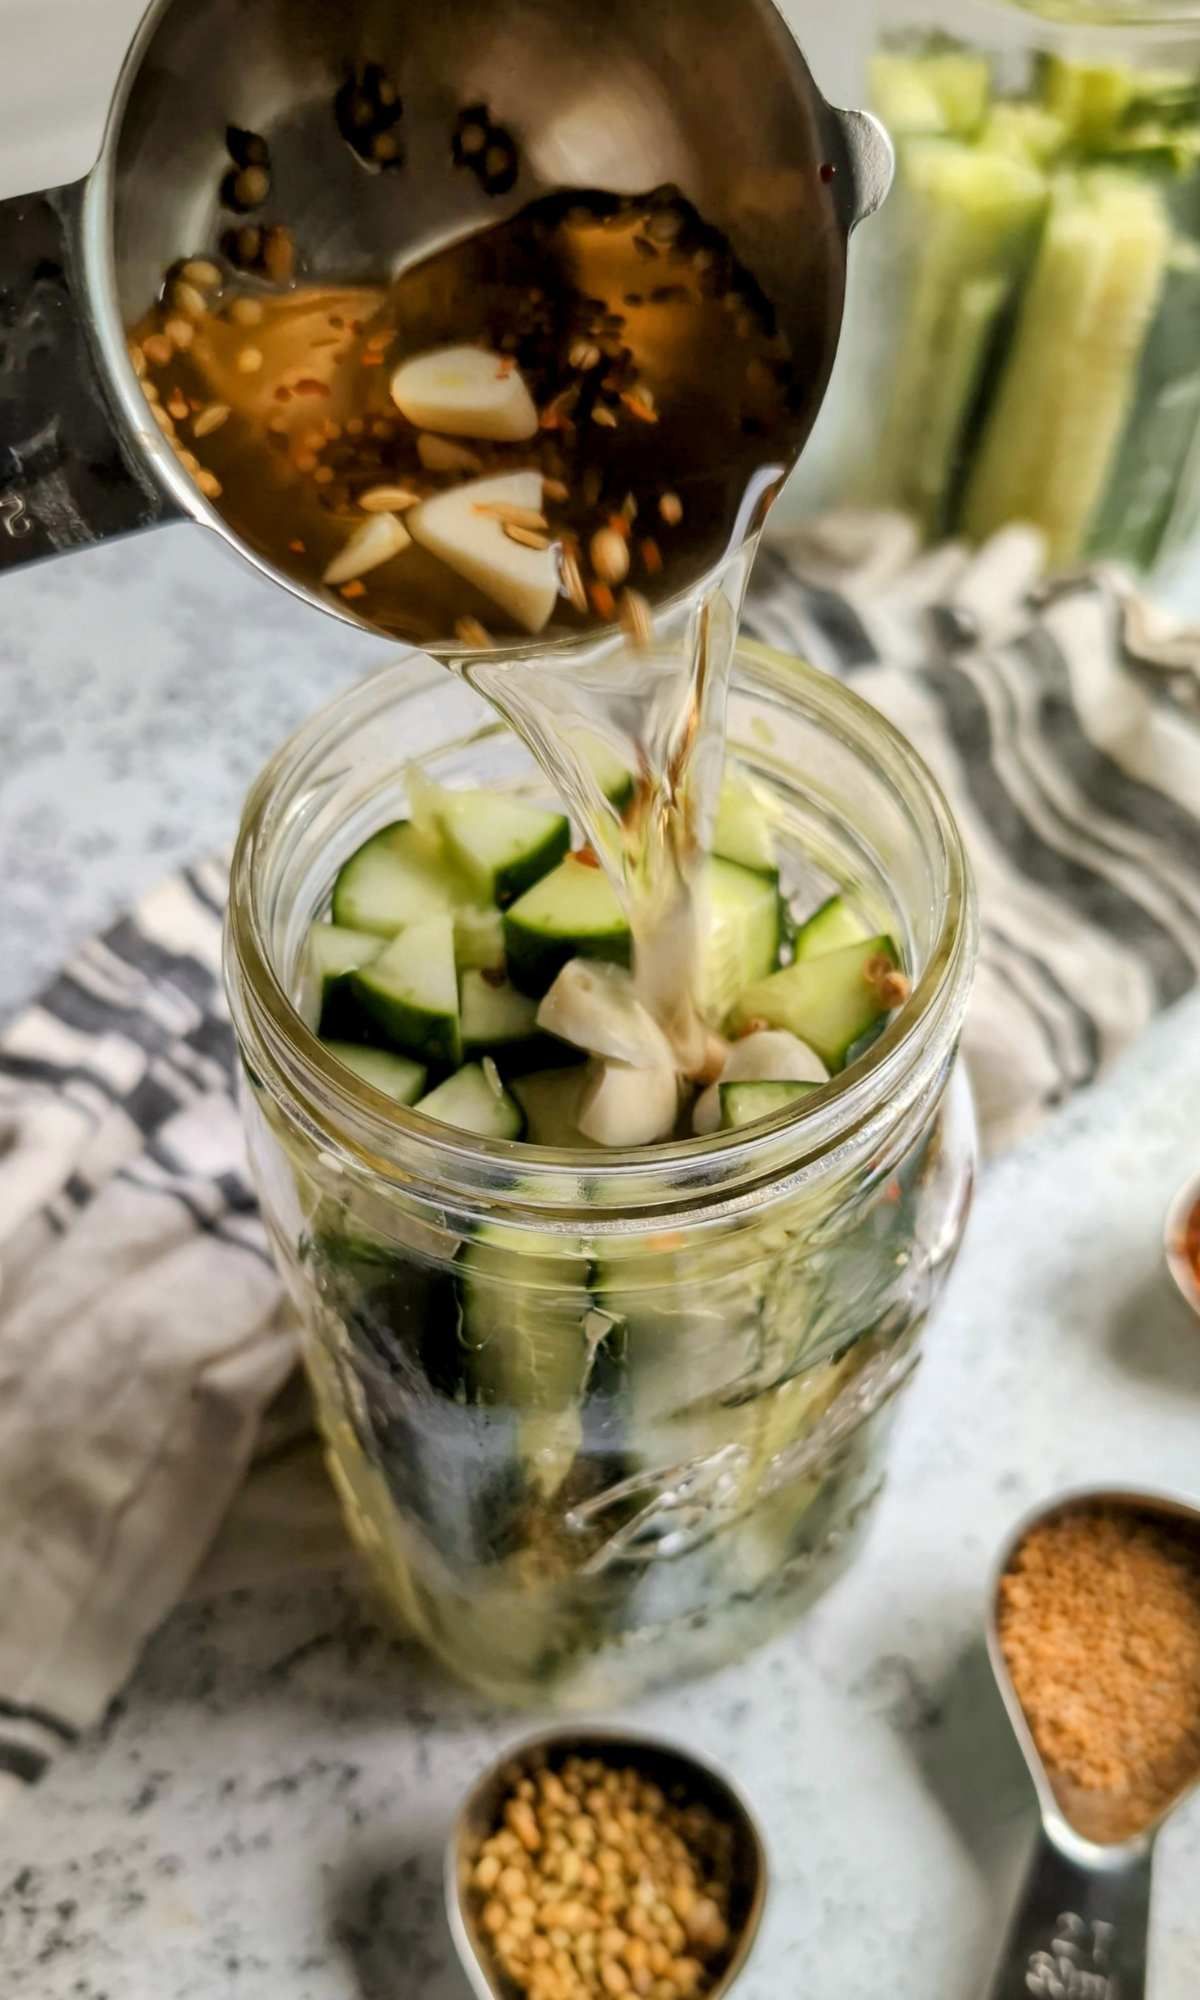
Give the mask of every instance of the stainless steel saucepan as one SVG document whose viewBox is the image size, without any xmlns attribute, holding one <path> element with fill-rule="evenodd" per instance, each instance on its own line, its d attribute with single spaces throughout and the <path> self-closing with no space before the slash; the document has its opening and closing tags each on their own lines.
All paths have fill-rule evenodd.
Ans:
<svg viewBox="0 0 1200 2000">
<path fill-rule="evenodd" d="M 296 231 L 308 276 L 377 280 L 480 223 L 494 221 L 547 189 L 575 184 L 634 194 L 671 181 L 728 235 L 775 305 L 783 328 L 815 355 L 823 389 L 841 328 L 848 233 L 887 191 L 892 151 L 871 118 L 830 108 L 771 0 L 458 0 L 442 6 L 383 0 L 155 0 L 121 69 L 97 166 L 82 182 L 0 203 L 0 569 L 137 529 L 189 516 L 214 530 L 258 568 L 326 611 L 336 608 L 272 566 L 235 536 L 197 491 L 151 420 L 126 354 L 125 329 L 150 306 L 171 263 L 212 249 L 230 220 L 219 202 L 230 124 L 265 136 L 273 162 L 273 214 Z M 332 105 L 353 67 L 373 61 L 399 81 L 407 158 L 402 172 L 368 172 L 341 136 Z M 473 176 L 448 172 L 449 138 L 458 109 L 480 100 L 517 138 L 520 179 L 502 202 L 486 198 Z"/>
</svg>

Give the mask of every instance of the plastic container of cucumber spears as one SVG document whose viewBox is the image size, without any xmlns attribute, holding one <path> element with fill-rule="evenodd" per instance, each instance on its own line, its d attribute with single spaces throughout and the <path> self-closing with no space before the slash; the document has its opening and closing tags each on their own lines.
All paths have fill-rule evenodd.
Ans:
<svg viewBox="0 0 1200 2000">
<path fill-rule="evenodd" d="M 1167 574 L 1196 544 L 1200 522 L 1200 0 L 878 0 L 875 38 L 861 89 L 897 139 L 898 183 L 882 214 L 858 234 L 844 345 L 833 387 L 789 506 L 860 503 L 905 509 L 930 541 L 956 535 L 977 543 L 1010 521 L 1030 521 L 1045 533 L 1050 564 L 1061 569 L 1096 556 Z"/>
<path fill-rule="evenodd" d="M 742 649 L 729 709 L 730 750 L 773 801 L 782 884 L 805 911 L 839 888 L 870 931 L 893 938 L 914 981 L 909 1002 L 847 1074 L 789 1104 L 756 1105 L 754 1126 L 618 1154 L 478 1137 L 378 1097 L 319 1041 L 295 1004 L 313 924 L 346 890 L 345 860 L 414 806 L 413 758 L 428 779 L 545 799 L 527 753 L 478 697 L 440 668 L 403 663 L 343 696 L 284 746 L 250 795 L 234 865 L 228 935 L 228 986 L 242 1056 L 249 1150 L 264 1212 L 304 1327 L 307 1360 L 332 1471 L 350 1524 L 398 1614 L 453 1671 L 505 1702 L 596 1708 L 738 1654 L 794 1615 L 852 1553 L 883 1475 L 890 1414 L 959 1241 L 971 1192 L 974 1121 L 954 1057 L 975 953 L 973 903 L 957 831 L 923 764 L 880 716 L 830 679 L 759 649 Z"/>
</svg>

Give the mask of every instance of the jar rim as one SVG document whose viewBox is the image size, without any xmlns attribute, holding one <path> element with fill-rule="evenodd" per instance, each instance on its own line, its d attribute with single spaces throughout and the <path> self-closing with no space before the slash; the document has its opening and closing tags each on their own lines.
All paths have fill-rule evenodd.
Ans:
<svg viewBox="0 0 1200 2000">
<path fill-rule="evenodd" d="M 226 930 L 226 987 L 243 1055 L 278 1097 L 282 1093 L 323 1153 L 376 1180 L 513 1204 L 527 1221 L 541 1208 L 538 1227 L 560 1227 L 563 1208 L 587 1207 L 590 1235 L 606 1228 L 596 1207 L 628 1215 L 629 1206 L 660 1210 L 717 1204 L 722 1215 L 823 1173 L 852 1138 L 873 1141 L 945 1066 L 958 1036 L 975 962 L 975 911 L 970 869 L 950 805 L 920 754 L 890 721 L 849 687 L 805 662 L 745 638 L 737 643 L 733 687 L 777 696 L 883 772 L 906 806 L 920 813 L 940 873 L 936 930 L 912 992 L 882 1035 L 848 1071 L 753 1127 L 632 1149 L 554 1148 L 466 1134 L 385 1099 L 332 1056 L 307 1024 L 275 971 L 262 904 L 262 846 L 289 825 L 293 806 L 315 764 L 384 710 L 444 685 L 447 669 L 425 654 L 405 654 L 333 698 L 289 736 L 263 769 L 247 797 L 232 863 Z M 499 717 L 478 733 L 509 732 Z"/>
</svg>

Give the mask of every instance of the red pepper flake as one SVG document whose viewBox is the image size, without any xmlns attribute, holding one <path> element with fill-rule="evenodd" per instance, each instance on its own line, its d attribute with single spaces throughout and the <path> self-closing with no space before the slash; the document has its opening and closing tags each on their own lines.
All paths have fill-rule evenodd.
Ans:
<svg viewBox="0 0 1200 2000">
<path fill-rule="evenodd" d="M 616 602 L 613 592 L 606 583 L 596 581 L 589 585 L 589 596 L 594 610 L 600 618 L 610 622 L 616 615 Z"/>
<path fill-rule="evenodd" d="M 290 551 L 298 554 L 302 554 L 306 553 L 306 544 L 302 539 L 294 538 L 288 541 L 288 547 Z"/>
<path fill-rule="evenodd" d="M 601 864 L 594 850 L 590 845 L 585 843 L 573 852 L 573 858 L 581 865 L 591 868 L 599 868 Z"/>
<path fill-rule="evenodd" d="M 620 513 L 609 515 L 607 522 L 608 528 L 619 535 L 627 542 L 630 536 L 630 518 L 624 511 Z"/>
<path fill-rule="evenodd" d="M 656 541 L 651 538 L 646 538 L 641 542 L 640 549 L 643 564 L 648 573 L 655 574 L 661 572 L 663 565 L 663 557 Z"/>
<path fill-rule="evenodd" d="M 360 364 L 364 367 L 372 367 L 382 365 L 384 357 L 381 351 L 370 349 L 364 349 L 360 356 Z"/>
<path fill-rule="evenodd" d="M 356 599 L 366 594 L 366 585 L 359 579 L 353 579 L 340 587 L 340 593 L 346 601 Z"/>
<path fill-rule="evenodd" d="M 887 1184 L 884 1192 L 883 1199 L 890 1204 L 898 1204 L 902 1198 L 903 1191 L 900 1181 L 893 1177 Z"/>
<path fill-rule="evenodd" d="M 640 397 L 631 392 L 626 392 L 621 395 L 620 400 L 629 413 L 639 421 L 649 424 L 658 423 L 658 413 Z"/>
</svg>

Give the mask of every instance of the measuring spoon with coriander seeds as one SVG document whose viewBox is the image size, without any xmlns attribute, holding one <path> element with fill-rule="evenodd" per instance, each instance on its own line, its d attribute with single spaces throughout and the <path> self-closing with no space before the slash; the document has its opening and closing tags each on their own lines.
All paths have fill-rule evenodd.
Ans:
<svg viewBox="0 0 1200 2000">
<path fill-rule="evenodd" d="M 636 1772 L 640 1781 L 658 1790 L 664 1802 L 695 1807 L 728 1833 L 728 1938 L 707 1969 L 711 1975 L 697 1991 L 697 2000 L 724 2000 L 747 1965 L 767 1900 L 768 1865 L 764 1840 L 750 1808 L 726 1777 L 698 1758 L 669 1742 L 598 1727 L 568 1728 L 541 1733 L 513 1745 L 477 1779 L 459 1810 L 447 1843 L 444 1872 L 447 1917 L 454 1943 L 477 2000 L 513 2000 L 523 1990 L 507 1975 L 483 1920 L 485 1904 L 474 1879 L 486 1843 L 522 1808 L 514 1802 L 515 1789 L 522 1779 L 561 1772 L 575 1760 L 597 1761 L 612 1773 Z M 564 1899 L 585 1900 L 585 1890 L 564 1890 Z M 638 1990 L 629 1983 L 629 2000 Z"/>
<path fill-rule="evenodd" d="M 987 1638 L 993 1671 L 1037 1793 L 1041 1819 L 1038 1841 L 986 2000 L 1144 2000 L 1146 1982 L 1153 1852 L 1161 1827 L 1200 1781 L 1200 1506 L 1182 1494 L 1134 1488 L 1086 1488 L 1062 1493 L 1022 1521 L 1002 1552 L 993 1577 Z M 1129 1597 L 1114 1587 L 1114 1556 L 1145 1564 L 1146 1588 L 1120 1637 L 1119 1670 L 1131 1676 L 1128 1690 L 1113 1688 L 1114 1717 L 1123 1701 L 1141 1695 L 1157 1709 L 1164 1699 L 1160 1663 L 1169 1658 L 1179 1710 L 1177 1750 L 1166 1774 L 1146 1768 L 1153 1787 L 1089 1788 L 1053 1766 L 1048 1750 L 1056 1725 L 1054 1686 L 1087 1689 L 1092 1715 L 1116 1663 L 1112 1611 Z M 1071 1548 L 1081 1549 L 1088 1570 L 1087 1536 L 1096 1537 L 1094 1576 L 1070 1574 Z M 1162 1646 L 1163 1620 L 1179 1617 L 1180 1645 Z M 1060 1716 L 1067 1729 L 1081 1726 L 1077 1696 Z M 1097 1617 L 1093 1627 L 1086 1595 L 1091 1581 Z M 1105 1768 L 1105 1745 L 1094 1756 L 1097 1772 Z M 1065 1648 L 1061 1673 L 1051 1648 Z"/>
</svg>

